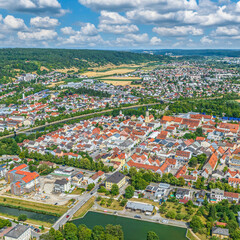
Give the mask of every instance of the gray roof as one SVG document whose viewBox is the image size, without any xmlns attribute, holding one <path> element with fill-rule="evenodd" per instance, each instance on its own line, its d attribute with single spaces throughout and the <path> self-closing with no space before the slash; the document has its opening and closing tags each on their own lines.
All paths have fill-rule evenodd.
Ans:
<svg viewBox="0 0 240 240">
<path fill-rule="evenodd" d="M 17 239 L 26 231 L 29 229 L 29 226 L 23 225 L 16 225 L 15 227 L 8 232 L 5 236 Z"/>
<path fill-rule="evenodd" d="M 117 183 L 119 183 L 125 176 L 125 175 L 117 171 L 118 172 L 116 172 L 110 176 L 106 179 L 106 182 Z"/>
<path fill-rule="evenodd" d="M 68 183 L 68 181 L 64 178 L 60 180 L 58 178 L 55 182 L 55 184 L 62 185 L 64 185 Z"/>
<path fill-rule="evenodd" d="M 136 202 L 128 202 L 126 206 L 126 208 L 129 208 L 134 210 L 138 210 L 152 212 L 154 210 L 154 206 L 149 204 L 142 203 Z"/>
<path fill-rule="evenodd" d="M 222 228 L 218 227 L 213 227 L 212 230 L 212 234 L 217 234 L 227 236 L 229 236 L 229 229 Z"/>
</svg>

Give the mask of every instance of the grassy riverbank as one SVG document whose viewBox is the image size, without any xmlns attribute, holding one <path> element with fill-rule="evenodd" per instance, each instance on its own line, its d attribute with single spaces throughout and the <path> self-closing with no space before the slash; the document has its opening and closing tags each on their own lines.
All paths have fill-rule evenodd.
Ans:
<svg viewBox="0 0 240 240">
<path fill-rule="evenodd" d="M 51 228 L 52 224 L 47 222 L 45 222 L 38 220 L 31 219 L 27 219 L 24 223 L 32 225 L 36 227 L 42 226 L 42 225 L 46 228 Z M 11 220 L 17 220 L 18 217 L 4 213 L 1 213 L 0 211 L 0 216 L 4 217 Z"/>
<path fill-rule="evenodd" d="M 67 206 L 60 206 L 47 204 L 18 199 L 16 198 L 4 197 L 0 197 L 0 205 L 5 206 L 16 208 L 24 210 L 32 211 L 33 212 L 37 212 L 45 214 L 51 214 L 55 216 L 59 216 L 63 214 L 68 210 Z"/>
<path fill-rule="evenodd" d="M 96 198 L 93 196 L 73 215 L 73 219 L 81 218 L 82 217 L 91 209 L 94 204 Z"/>
</svg>

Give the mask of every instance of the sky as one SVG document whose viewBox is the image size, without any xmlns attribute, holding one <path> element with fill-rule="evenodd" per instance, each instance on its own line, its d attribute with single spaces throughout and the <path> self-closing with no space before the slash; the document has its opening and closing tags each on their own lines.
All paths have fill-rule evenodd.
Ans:
<svg viewBox="0 0 240 240">
<path fill-rule="evenodd" d="M 114 49 L 118 50 L 137 49 L 238 49 L 240 45 L 240 1 L 236 0 L 0 0 L 0 47 L 28 47 L 61 48 L 100 49 Z"/>
</svg>

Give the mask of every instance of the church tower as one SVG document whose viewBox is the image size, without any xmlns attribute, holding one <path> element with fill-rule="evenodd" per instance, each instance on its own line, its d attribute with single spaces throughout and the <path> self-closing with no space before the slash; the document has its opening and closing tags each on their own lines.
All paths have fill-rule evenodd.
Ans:
<svg viewBox="0 0 240 240">
<path fill-rule="evenodd" d="M 149 121 L 149 113 L 148 106 L 147 106 L 145 118 L 145 122 L 148 123 Z"/>
</svg>

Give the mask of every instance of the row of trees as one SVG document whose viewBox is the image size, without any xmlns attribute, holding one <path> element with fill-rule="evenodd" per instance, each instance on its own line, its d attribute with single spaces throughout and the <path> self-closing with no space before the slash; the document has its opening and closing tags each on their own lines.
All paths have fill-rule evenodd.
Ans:
<svg viewBox="0 0 240 240">
<path fill-rule="evenodd" d="M 71 223 L 66 223 L 65 226 L 58 231 L 55 231 L 52 227 L 49 232 L 49 233 L 39 236 L 41 240 L 90 240 L 123 240 L 124 236 L 122 228 L 120 225 L 113 225 L 109 224 L 104 228 L 103 226 L 97 225 L 91 229 L 90 229 L 85 225 L 79 225 L 78 228 L 75 224 Z"/>
<path fill-rule="evenodd" d="M 164 174 L 163 173 L 162 178 L 160 174 L 152 172 L 153 171 L 141 169 L 138 172 L 137 169 L 135 167 L 131 167 L 129 170 L 129 172 L 126 168 L 123 173 L 129 176 L 131 181 L 131 186 L 135 188 L 133 189 L 141 190 L 145 189 L 151 182 L 159 182 L 168 183 L 172 185 L 178 186 L 182 186 L 185 185 L 185 180 L 181 177 L 178 179 L 170 173 L 168 174 Z M 131 192 L 132 190 L 131 188 L 131 190 L 129 189 Z"/>
</svg>

